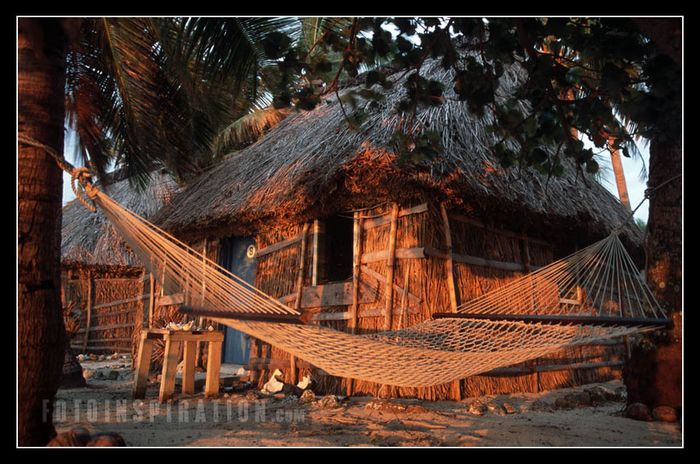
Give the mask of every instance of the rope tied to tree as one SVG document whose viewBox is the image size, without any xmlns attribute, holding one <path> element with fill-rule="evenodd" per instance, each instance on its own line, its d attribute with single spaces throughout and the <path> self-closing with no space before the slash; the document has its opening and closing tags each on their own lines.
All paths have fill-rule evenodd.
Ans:
<svg viewBox="0 0 700 464">
<path fill-rule="evenodd" d="M 632 211 L 628 215 L 625 220 L 621 222 L 621 224 L 614 229 L 611 233 L 619 234 L 624 226 L 634 217 L 634 215 L 644 202 L 652 198 L 654 193 L 669 184 L 673 181 L 677 179 L 682 177 L 682 174 L 678 174 L 655 186 L 649 187 L 644 191 L 644 197 Z"/>
<path fill-rule="evenodd" d="M 24 134 L 18 133 L 18 141 L 26 145 L 41 149 L 53 158 L 61 169 L 71 176 L 71 188 L 76 197 L 85 208 L 92 212 L 96 212 L 96 208 L 93 201 L 96 196 L 98 190 L 93 186 L 92 181 L 93 175 L 87 167 L 79 167 L 77 168 L 70 163 L 59 153 L 51 147 L 38 141 L 35 139 Z M 78 188 L 76 181 L 82 186 L 82 190 Z"/>
</svg>

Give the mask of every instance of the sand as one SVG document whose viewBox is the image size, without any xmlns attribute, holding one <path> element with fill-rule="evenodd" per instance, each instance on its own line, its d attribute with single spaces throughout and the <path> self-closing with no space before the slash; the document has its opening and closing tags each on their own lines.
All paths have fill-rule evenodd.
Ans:
<svg viewBox="0 0 700 464">
<path fill-rule="evenodd" d="M 466 399 L 460 402 L 429 402 L 413 400 L 382 400 L 364 397 L 341 400 L 338 407 L 322 407 L 318 401 L 302 405 L 292 398 L 270 398 L 251 400 L 253 392 L 232 393 L 218 399 L 206 399 L 200 394 L 179 397 L 170 403 L 161 405 L 156 401 L 157 383 L 150 386 L 145 400 L 134 402 L 131 397 L 131 382 L 127 380 L 110 381 L 89 379 L 87 388 L 60 390 L 57 397 L 56 428 L 59 433 L 80 425 L 92 432 L 116 432 L 122 435 L 129 446 L 439 446 L 548 446 L 682 446 L 680 423 L 644 422 L 623 417 L 624 401 L 609 401 L 593 406 L 562 410 L 553 408 L 555 400 L 573 392 L 580 392 L 589 386 L 531 394 L 501 395 Z M 622 389 L 620 382 L 600 384 L 612 391 Z M 473 414 L 479 409 L 470 405 L 482 404 L 483 415 Z M 504 410 L 504 402 L 510 414 Z"/>
</svg>

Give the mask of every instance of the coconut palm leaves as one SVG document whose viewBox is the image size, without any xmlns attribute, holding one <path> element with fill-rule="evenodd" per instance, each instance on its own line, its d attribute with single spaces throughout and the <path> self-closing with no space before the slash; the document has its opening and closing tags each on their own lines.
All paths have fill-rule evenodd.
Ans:
<svg viewBox="0 0 700 464">
<path fill-rule="evenodd" d="M 69 125 L 75 129 L 78 135 L 77 156 L 89 163 L 98 176 L 103 177 L 110 164 L 124 166 L 135 183 L 142 186 L 147 182 L 149 172 L 159 165 L 164 166 L 180 178 L 198 170 L 199 161 L 196 154 L 210 152 L 210 144 L 215 132 L 208 128 L 226 115 L 225 107 L 208 105 L 212 101 L 202 98 L 205 89 L 222 97 L 224 101 L 232 99 L 221 89 L 217 89 L 201 76 L 193 74 L 183 83 L 183 73 L 172 73 L 173 66 L 165 52 L 153 21 L 146 18 L 112 19 L 96 18 L 83 21 L 82 32 L 69 53 L 67 67 L 67 94 L 66 105 Z"/>
</svg>

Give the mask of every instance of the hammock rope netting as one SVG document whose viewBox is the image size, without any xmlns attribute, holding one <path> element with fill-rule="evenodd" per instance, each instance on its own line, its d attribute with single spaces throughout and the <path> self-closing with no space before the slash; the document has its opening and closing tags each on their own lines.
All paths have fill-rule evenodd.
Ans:
<svg viewBox="0 0 700 464">
<path fill-rule="evenodd" d="M 620 240 L 617 232 L 569 256 L 532 272 L 460 306 L 457 313 L 448 314 L 401 329 L 370 334 L 356 335 L 317 325 L 300 323 L 300 312 L 269 296 L 144 219 L 126 209 L 91 184 L 85 182 L 85 192 L 101 209 L 138 257 L 169 294 L 183 293 L 186 308 L 198 308 L 190 311 L 241 331 L 284 350 L 333 375 L 398 386 L 428 386 L 441 384 L 543 356 L 564 348 L 657 329 L 666 321 L 666 317 Z"/>
</svg>

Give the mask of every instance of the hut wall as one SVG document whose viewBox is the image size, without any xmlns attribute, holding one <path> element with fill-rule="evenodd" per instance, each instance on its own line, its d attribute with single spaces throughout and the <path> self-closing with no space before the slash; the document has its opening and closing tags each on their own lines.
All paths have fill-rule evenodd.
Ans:
<svg viewBox="0 0 700 464">
<path fill-rule="evenodd" d="M 300 360 L 296 361 L 297 372 L 291 372 L 289 353 L 259 341 L 253 342 L 249 367 L 253 372 L 253 379 L 260 387 L 268 380 L 271 372 L 278 368 L 282 370 L 287 382 L 313 371 L 320 391 L 327 393 L 382 396 L 387 397 L 413 397 L 430 400 L 457 399 L 466 396 L 521 391 L 530 392 L 617 378 L 624 351 L 621 343 L 585 346 L 559 351 L 548 356 L 502 370 L 438 386 L 409 388 L 389 386 L 331 376 Z M 393 276 L 392 329 L 408 326 L 429 319 L 433 313 L 451 311 L 444 223 L 438 203 L 428 202 L 423 205 L 404 205 L 397 220 L 396 253 Z M 509 283 L 534 266 L 546 265 L 555 259 L 553 248 L 547 244 L 524 234 L 500 230 L 492 224 L 483 224 L 452 211 L 449 216 L 453 256 L 464 255 L 501 262 L 502 268 L 479 266 L 454 259 L 453 272 L 458 301 L 464 302 Z M 386 283 L 391 226 L 389 218 L 391 205 L 384 205 L 360 212 L 362 220 L 360 281 L 376 290 L 372 298 L 363 298 L 358 305 L 356 333 L 368 333 L 385 330 Z M 300 239 L 285 247 L 259 257 L 255 285 L 271 295 L 281 299 L 291 306 L 295 305 L 300 258 L 302 224 L 264 230 L 256 237 L 258 250 L 292 238 Z M 315 307 L 317 323 L 339 330 L 350 331 L 350 305 Z M 304 286 L 311 285 L 314 249 L 308 245 L 304 266 Z M 310 227 L 306 243 L 312 243 L 314 231 Z M 409 296 L 404 298 L 404 288 Z"/>
</svg>

